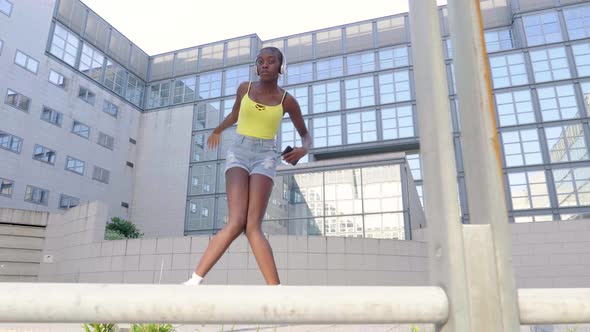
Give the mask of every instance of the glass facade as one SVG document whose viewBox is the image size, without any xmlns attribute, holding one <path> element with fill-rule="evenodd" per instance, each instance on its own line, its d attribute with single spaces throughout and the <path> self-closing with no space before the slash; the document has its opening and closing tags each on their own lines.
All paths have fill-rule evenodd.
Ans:
<svg viewBox="0 0 590 332">
<path fill-rule="evenodd" d="M 223 171 L 225 152 L 236 127 L 224 131 L 220 149 L 211 151 L 204 147 L 208 135 L 232 109 L 238 83 L 255 79 L 252 62 L 259 47 L 276 46 L 283 50 L 289 64 L 279 83 L 298 100 L 307 126 L 314 139 L 314 147 L 301 163 L 313 165 L 315 161 L 395 151 L 405 153 L 418 195 L 424 201 L 414 88 L 421 84 L 414 79 L 407 13 L 265 41 L 251 35 L 150 57 L 144 55 L 120 34 L 114 32 L 107 41 L 101 19 L 92 15 L 72 15 L 82 10 L 68 1 L 61 1 L 57 11 L 47 51 L 143 110 L 164 111 L 181 104 L 194 105 L 185 233 L 216 232 L 226 221 L 227 211 Z M 590 212 L 590 203 L 586 191 L 590 184 L 588 149 L 590 134 L 588 111 L 590 102 L 590 3 L 567 5 L 556 2 L 555 6 L 529 8 L 515 16 L 510 25 L 496 25 L 484 32 L 489 61 L 510 222 L 531 222 L 566 219 Z M 403 238 L 407 236 L 402 205 L 396 185 L 371 187 L 372 171 L 364 166 L 339 170 L 307 170 L 303 174 L 278 175 L 264 225 L 265 231 L 286 234 Z M 440 7 L 442 33 L 448 82 L 463 222 L 470 218 L 465 196 L 465 175 L 462 169 L 461 130 L 454 75 L 453 47 L 449 37 L 446 8 Z M 278 147 L 301 144 L 299 136 L 286 114 L 277 135 Z M 392 165 L 381 175 L 400 176 Z"/>
</svg>

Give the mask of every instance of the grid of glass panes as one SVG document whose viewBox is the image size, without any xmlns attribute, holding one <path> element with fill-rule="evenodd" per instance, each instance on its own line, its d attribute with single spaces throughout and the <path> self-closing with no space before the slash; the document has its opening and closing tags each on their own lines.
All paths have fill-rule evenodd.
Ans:
<svg viewBox="0 0 590 332">
<path fill-rule="evenodd" d="M 541 113 L 543 121 L 549 121 L 569 119 L 581 117 L 580 115 L 573 85 L 560 85 L 558 86 L 554 86 L 539 88 L 537 90 Z"/>
<path fill-rule="evenodd" d="M 304 63 L 298 64 L 289 65 L 286 75 L 287 77 L 286 81 L 289 85 L 302 83 L 312 81 L 313 79 L 313 69 L 311 63 Z"/>
<path fill-rule="evenodd" d="M 496 104 L 496 108 L 499 120 L 499 126 L 505 126 L 519 125 L 533 123 L 536 121 L 532 101 L 531 93 L 529 89 L 525 90 L 517 90 L 499 93 L 495 93 Z"/>
<path fill-rule="evenodd" d="M 411 96 L 409 76 L 409 70 L 404 70 L 402 71 L 396 71 L 392 73 L 383 73 L 379 75 L 379 80 L 380 100 L 381 104 L 393 103 L 411 100 Z"/>
<path fill-rule="evenodd" d="M 575 6 L 577 7 L 568 8 L 563 10 L 564 17 L 566 22 L 567 29 L 570 40 L 580 39 L 590 37 L 590 6 Z"/>
<path fill-rule="evenodd" d="M 333 116 L 329 116 L 317 117 L 313 118 L 313 129 L 314 147 L 318 148 L 322 147 L 340 145 L 342 144 L 341 121 L 341 115 L 335 115 Z"/>
<path fill-rule="evenodd" d="M 302 115 L 307 115 L 309 111 L 308 110 L 309 103 L 308 98 L 308 87 L 306 86 L 298 86 L 296 87 L 291 87 L 286 89 L 288 93 L 292 95 L 297 101 L 300 107 Z M 284 117 L 288 117 L 288 113 L 285 113 Z"/>
<path fill-rule="evenodd" d="M 510 29 L 503 29 L 501 30 L 485 31 L 484 36 L 486 47 L 487 52 L 494 52 L 512 49 L 513 45 L 512 34 Z"/>
<path fill-rule="evenodd" d="M 213 129 L 219 124 L 220 118 L 220 111 L 221 100 L 211 100 L 213 101 L 201 102 L 195 105 L 194 112 L 194 121 L 193 130 Z"/>
<path fill-rule="evenodd" d="M 225 72 L 225 84 L 224 95 L 235 95 L 239 86 L 240 82 L 245 82 L 250 80 L 250 70 L 248 66 L 241 66 L 243 67 L 238 67 L 227 69 Z"/>
<path fill-rule="evenodd" d="M 337 111 L 341 110 L 340 97 L 340 81 L 335 82 L 319 83 L 312 85 L 312 109 L 313 113 L 321 113 L 333 111 Z"/>
<path fill-rule="evenodd" d="M 148 100 L 148 108 L 152 108 L 166 106 L 170 103 L 170 82 L 165 80 L 165 82 L 157 83 L 150 85 L 148 89 L 149 93 Z"/>
<path fill-rule="evenodd" d="M 528 84 L 528 79 L 523 53 L 514 53 L 515 54 L 489 56 L 489 59 L 492 79 L 494 88 L 500 88 L 504 87 Z"/>
<path fill-rule="evenodd" d="M 367 52 L 359 53 L 355 54 L 351 54 L 347 55 L 346 59 L 347 67 L 347 74 L 350 75 L 374 71 L 375 69 L 375 54 L 372 50 Z"/>
<path fill-rule="evenodd" d="M 571 47 L 574 58 L 576 68 L 578 76 L 581 77 L 586 76 L 590 76 L 590 43 L 584 43 L 580 44 L 576 44 Z"/>
<path fill-rule="evenodd" d="M 343 76 L 343 61 L 342 57 L 333 57 L 335 58 L 330 58 L 317 61 L 316 66 L 316 79 L 319 80 Z"/>
<path fill-rule="evenodd" d="M 532 46 L 563 41 L 562 40 L 560 25 L 557 13 L 558 12 L 552 11 L 539 14 L 528 15 L 523 17 L 523 20 L 526 38 L 528 46 Z"/>
<path fill-rule="evenodd" d="M 213 72 L 211 73 L 201 74 L 199 78 L 199 99 L 206 99 L 219 97 L 221 96 L 221 92 L 222 72 Z"/>
<path fill-rule="evenodd" d="M 345 101 L 347 109 L 370 106 L 375 105 L 375 97 L 374 80 L 373 76 L 366 76 L 364 77 L 356 78 L 352 78 L 345 80 Z"/>
<path fill-rule="evenodd" d="M 189 77 L 175 79 L 174 84 L 174 88 L 173 103 L 176 104 L 180 103 L 191 102 L 195 100 L 196 78 L 193 76 Z"/>
<path fill-rule="evenodd" d="M 78 69 L 83 73 L 87 75 L 96 81 L 100 82 L 105 58 L 103 54 L 102 54 L 97 50 L 85 43 L 84 43 L 82 48 L 82 52 Z"/>
<path fill-rule="evenodd" d="M 590 205 L 590 167 L 579 167 L 575 168 L 552 169 L 557 197 L 559 207 L 576 206 L 581 206 Z"/>
<path fill-rule="evenodd" d="M 572 124 L 566 124 L 557 126 L 545 127 L 545 134 L 550 160 L 553 163 L 586 160 L 588 159 L 588 152 L 585 141 L 583 125 L 580 123 L 574 123 Z"/>
<path fill-rule="evenodd" d="M 388 48 L 379 50 L 379 69 L 383 70 L 386 69 L 409 66 L 409 61 L 408 46 L 399 46 L 401 47 Z"/>
<path fill-rule="evenodd" d="M 281 138 L 281 152 L 288 146 L 295 147 L 295 146 L 302 147 L 301 139 L 291 120 L 287 119 L 282 122 L 280 130 Z M 308 162 L 308 155 L 306 155 L 300 159 L 299 163 L 304 163 Z M 307 128 L 309 128 L 307 119 L 304 119 Z"/>
<path fill-rule="evenodd" d="M 377 140 L 376 110 L 366 110 L 366 111 L 346 113 L 346 121 L 347 143 L 352 144 L 375 141 Z"/>
<path fill-rule="evenodd" d="M 75 66 L 76 59 L 79 45 L 79 40 L 77 36 L 59 25 L 60 24 L 56 24 L 54 29 L 54 33 L 51 42 L 50 53 L 54 55 L 65 62 L 71 66 Z"/>
<path fill-rule="evenodd" d="M 551 81 L 566 79 L 571 78 L 568 61 L 566 56 L 565 47 L 561 46 L 562 47 L 556 47 L 544 49 L 539 49 L 530 51 L 530 56 L 534 75 L 536 83 Z"/>
<path fill-rule="evenodd" d="M 501 133 L 505 163 L 506 167 L 510 167 L 528 165 L 542 164 L 543 162 L 537 129 L 528 129 L 524 130 L 508 131 Z"/>
<path fill-rule="evenodd" d="M 381 108 L 382 134 L 383 140 L 404 138 L 409 137 L 415 137 L 412 105 L 401 105 L 394 107 Z"/>
<path fill-rule="evenodd" d="M 508 180 L 510 191 L 512 207 L 515 210 L 538 208 L 546 208 L 550 207 L 550 204 L 545 173 L 542 169 L 538 171 L 532 171 L 513 173 L 508 173 Z"/>
</svg>

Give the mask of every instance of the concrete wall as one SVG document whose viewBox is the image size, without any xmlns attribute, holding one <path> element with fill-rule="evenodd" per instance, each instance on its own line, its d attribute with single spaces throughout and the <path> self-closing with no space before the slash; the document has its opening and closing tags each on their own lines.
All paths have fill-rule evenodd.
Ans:
<svg viewBox="0 0 590 332">
<path fill-rule="evenodd" d="M 186 207 L 189 164 L 191 149 L 191 140 L 193 113 L 193 105 L 172 108 L 166 111 L 150 112 L 142 115 L 138 143 L 137 160 L 135 171 L 134 199 L 131 205 L 131 220 L 145 233 L 145 237 L 168 236 L 184 236 L 184 224 Z"/>
<path fill-rule="evenodd" d="M 23 139 L 22 151 L 17 154 L 0 148 L 0 177 L 15 181 L 12 197 L 0 196 L 0 207 L 52 212 L 57 212 L 60 194 L 79 198 L 81 202 L 99 200 L 109 205 L 112 216 L 128 217 L 128 209 L 121 207 L 121 202 L 131 202 L 134 169 L 125 165 L 127 161 L 135 163 L 135 146 L 129 143 L 129 137 L 137 139 L 139 124 L 140 112 L 113 93 L 103 88 L 91 79 L 45 54 L 55 1 L 22 0 L 14 3 L 11 16 L 0 15 L 0 37 L 4 42 L 0 62 L 0 130 L 19 137 Z M 4 103 L 7 89 L 12 89 L 30 98 L 31 102 L 28 114 Z M 27 184 L 49 190 L 49 201 L 47 206 L 23 201 Z M 39 62 L 38 72 L 34 74 L 13 63 L 17 48 Z M 35 143 L 56 151 L 56 163 L 52 165 L 32 159 Z M 63 125 L 59 127 L 42 120 L 41 116 L 43 105 L 63 113 Z M 64 170 L 67 155 L 82 160 L 86 163 L 84 176 Z M 71 133 L 72 125 L 75 119 L 90 126 L 90 140 Z M 94 165 L 110 170 L 110 183 L 106 184 L 91 179 Z M 48 82 L 49 72 L 52 68 L 66 77 L 66 88 L 62 89 Z M 91 105 L 78 98 L 79 86 L 87 87 L 96 94 L 95 104 Z M 99 131 L 114 137 L 114 149 L 110 150 L 97 144 Z M 119 116 L 115 118 L 102 111 L 105 99 L 119 107 Z"/>
<path fill-rule="evenodd" d="M 0 209 L 0 281 L 37 281 L 39 272 L 39 268 L 42 257 L 42 251 L 44 246 L 45 228 L 49 217 L 49 213 L 10 209 Z"/>
</svg>

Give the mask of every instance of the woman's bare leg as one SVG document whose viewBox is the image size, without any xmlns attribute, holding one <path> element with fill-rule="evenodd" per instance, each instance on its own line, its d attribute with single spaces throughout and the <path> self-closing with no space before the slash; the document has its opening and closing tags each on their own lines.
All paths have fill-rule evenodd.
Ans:
<svg viewBox="0 0 590 332">
<path fill-rule="evenodd" d="M 212 238 L 195 271 L 197 275 L 204 277 L 224 253 L 232 242 L 243 231 L 246 224 L 246 218 L 248 206 L 249 184 L 249 175 L 247 171 L 238 167 L 233 167 L 226 171 L 226 190 L 228 202 L 228 222 L 221 231 L 220 231 Z"/>
<path fill-rule="evenodd" d="M 267 284 L 272 285 L 280 284 L 279 278 L 271 247 L 268 241 L 264 236 L 261 229 L 261 222 L 267 207 L 270 195 L 272 191 L 273 183 L 269 177 L 258 174 L 251 174 L 249 184 L 249 197 L 246 230 L 246 235 L 258 264 Z"/>
</svg>

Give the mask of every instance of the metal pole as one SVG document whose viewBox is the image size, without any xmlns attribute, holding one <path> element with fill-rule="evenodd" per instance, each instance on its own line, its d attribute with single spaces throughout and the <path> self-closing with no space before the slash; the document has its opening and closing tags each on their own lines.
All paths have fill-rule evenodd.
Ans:
<svg viewBox="0 0 590 332">
<path fill-rule="evenodd" d="M 458 200 L 457 172 L 454 155 L 447 83 L 442 46 L 437 5 L 435 0 L 410 0 L 409 5 L 409 12 L 412 46 L 412 54 L 420 136 L 420 147 L 423 164 L 423 172 L 425 199 L 425 213 L 428 226 L 427 230 L 430 261 L 430 278 L 432 283 L 445 289 L 450 303 L 449 319 L 446 324 L 437 326 L 437 330 L 443 332 L 472 331 L 470 321 L 468 291 L 466 278 L 463 237 Z"/>
<path fill-rule="evenodd" d="M 495 119 L 487 54 L 485 48 L 479 0 L 448 0 L 448 8 L 450 29 L 453 47 L 457 90 L 463 139 L 463 155 L 471 223 L 492 225 L 492 239 L 494 244 L 500 306 L 504 331 L 518 331 L 519 325 L 517 297 L 512 262 L 510 234 L 505 196 L 503 186 L 501 161 Z"/>
<path fill-rule="evenodd" d="M 0 322 L 96 322 L 125 323 L 156 322 L 181 323 L 277 323 L 300 324 L 334 324 L 437 323 L 445 322 L 448 314 L 448 302 L 445 292 L 437 287 L 405 287 L 283 286 L 279 287 L 263 286 L 204 286 L 125 284 L 75 284 L 53 283 L 0 283 Z"/>
</svg>

